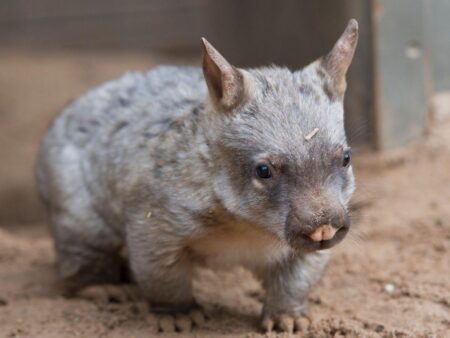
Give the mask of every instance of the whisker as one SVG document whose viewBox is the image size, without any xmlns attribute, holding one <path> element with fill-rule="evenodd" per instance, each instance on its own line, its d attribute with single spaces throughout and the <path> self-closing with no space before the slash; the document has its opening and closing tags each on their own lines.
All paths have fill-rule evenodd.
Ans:
<svg viewBox="0 0 450 338">
<path fill-rule="evenodd" d="M 364 241 L 365 243 L 367 238 L 364 234 L 360 234 L 351 229 L 347 235 L 348 240 L 347 241 L 348 244 L 349 242 L 359 249 L 363 249 L 364 245 Z"/>
<path fill-rule="evenodd" d="M 346 127 L 347 137 L 349 141 L 350 144 L 352 144 L 364 135 L 368 133 L 368 126 L 370 125 L 369 121 L 365 121 L 361 122 L 357 121 L 358 125 L 356 125 L 356 122 L 352 122 L 351 124 L 347 124 Z M 372 136 L 367 134 L 368 138 Z"/>
</svg>

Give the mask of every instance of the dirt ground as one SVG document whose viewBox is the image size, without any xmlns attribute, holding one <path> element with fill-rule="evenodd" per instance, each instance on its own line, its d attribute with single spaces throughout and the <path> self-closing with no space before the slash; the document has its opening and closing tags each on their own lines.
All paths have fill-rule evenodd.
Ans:
<svg viewBox="0 0 450 338">
<path fill-rule="evenodd" d="M 450 100 L 444 96 L 437 99 L 436 118 L 426 140 L 403 149 L 383 154 L 355 154 L 358 189 L 353 201 L 354 215 L 352 231 L 342 244 L 333 249 L 333 257 L 321 282 L 313 291 L 309 299 L 312 323 L 299 337 L 450 337 L 450 113 Z M 0 63 L 0 108 L 2 123 L 2 169 L 1 176 L 3 222 L 0 228 L 0 337 L 155 337 L 155 328 L 139 303 L 74 299 L 64 299 L 59 291 L 51 240 L 34 197 L 26 197 L 32 189 L 31 168 L 38 138 L 63 99 L 79 93 L 89 85 L 110 77 L 132 64 L 141 69 L 153 65 L 143 56 L 123 57 L 99 56 L 104 61 L 100 66 L 96 56 L 78 56 L 74 59 L 66 56 L 51 56 L 33 55 L 33 67 L 29 61 L 31 56 L 3 53 Z M 194 286 L 197 299 L 205 307 L 210 318 L 203 328 L 195 328 L 192 334 L 159 334 L 165 337 L 265 337 L 258 329 L 258 316 L 261 309 L 261 287 L 247 271 L 237 267 L 234 271 L 215 272 L 204 269 Z M 18 117 L 9 112 L 36 113 L 34 104 L 40 104 L 40 118 L 30 118 L 24 113 Z M 20 89 L 26 99 L 18 98 L 15 92 Z M 283 336 L 288 334 L 269 333 L 268 337 Z M 12 138 L 24 140 L 14 144 Z M 12 188 L 20 183 L 27 187 Z"/>
</svg>

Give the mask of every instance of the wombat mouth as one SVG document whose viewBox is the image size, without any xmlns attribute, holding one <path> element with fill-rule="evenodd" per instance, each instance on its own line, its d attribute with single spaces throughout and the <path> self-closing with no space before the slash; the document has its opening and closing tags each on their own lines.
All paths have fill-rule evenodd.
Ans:
<svg viewBox="0 0 450 338">
<path fill-rule="evenodd" d="M 349 226 L 344 226 L 337 230 L 337 231 L 333 238 L 326 240 L 316 241 L 312 240 L 310 236 L 305 234 L 302 234 L 294 239 L 290 240 L 290 244 L 294 249 L 302 251 L 315 251 L 328 249 L 336 245 L 341 242 L 348 232 L 349 230 Z"/>
</svg>

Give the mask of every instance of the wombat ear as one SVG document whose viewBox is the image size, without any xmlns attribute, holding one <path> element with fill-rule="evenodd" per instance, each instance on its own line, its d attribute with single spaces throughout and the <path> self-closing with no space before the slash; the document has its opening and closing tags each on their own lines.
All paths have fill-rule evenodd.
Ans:
<svg viewBox="0 0 450 338">
<path fill-rule="evenodd" d="M 346 88 L 346 73 L 352 61 L 357 44 L 358 38 L 358 22 L 354 19 L 350 19 L 345 30 L 332 49 L 322 60 L 322 66 L 330 76 L 333 82 L 333 88 L 338 96 L 343 96 Z"/>
<path fill-rule="evenodd" d="M 241 72 L 233 66 L 204 38 L 202 38 L 203 46 L 203 61 L 202 66 L 204 75 L 212 102 L 219 108 L 224 109 L 230 109 L 237 105 L 241 100 L 243 96 L 244 90 L 243 76 Z"/>
</svg>

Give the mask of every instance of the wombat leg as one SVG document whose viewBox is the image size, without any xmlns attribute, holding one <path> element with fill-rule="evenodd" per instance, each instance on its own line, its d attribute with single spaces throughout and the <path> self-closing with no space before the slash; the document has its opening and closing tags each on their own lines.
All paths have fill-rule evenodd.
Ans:
<svg viewBox="0 0 450 338">
<path fill-rule="evenodd" d="M 306 301 L 310 289 L 317 283 L 321 276 L 329 258 L 329 252 L 322 251 L 303 255 L 298 257 L 290 258 L 267 271 L 264 282 L 267 292 L 262 315 L 262 326 L 264 330 L 270 331 L 274 328 L 290 333 L 305 329 Z"/>
<path fill-rule="evenodd" d="M 150 262 L 146 265 L 140 265 L 133 270 L 133 274 L 140 287 L 142 293 L 149 303 L 149 309 L 157 330 L 161 332 L 190 332 L 194 326 L 200 326 L 205 322 L 205 317 L 201 308 L 195 301 L 192 295 L 191 276 L 191 270 L 190 265 L 184 258 L 182 253 L 172 256 L 166 252 L 159 262 Z"/>
<path fill-rule="evenodd" d="M 61 250 L 57 250 L 58 262 L 58 269 L 62 279 L 62 285 L 65 295 L 70 296 L 74 295 L 81 289 L 91 285 L 108 284 L 116 284 L 121 283 L 125 280 L 126 272 L 125 261 L 116 253 L 95 252 L 91 248 L 81 247 L 72 247 Z"/>
<path fill-rule="evenodd" d="M 169 252 L 165 250 L 158 250 L 155 243 L 148 243 L 142 247 L 142 251 L 135 245 L 129 249 L 130 259 L 130 263 L 134 277 L 141 290 L 142 294 L 150 303 L 152 312 L 182 312 L 187 311 L 195 305 L 192 293 L 192 275 L 191 266 L 181 252 Z"/>
<path fill-rule="evenodd" d="M 143 296 L 148 300 L 153 317 L 155 317 L 160 331 L 168 332 L 173 331 L 189 331 L 193 325 L 199 325 L 203 318 L 201 312 L 192 295 L 192 268 L 191 261 L 184 249 L 182 242 L 184 241 L 179 234 L 172 234 L 165 231 L 158 230 L 156 225 L 141 226 L 128 227 L 127 238 L 127 244 L 130 264 L 134 278 L 138 285 Z"/>
<path fill-rule="evenodd" d="M 82 288 L 89 285 L 100 284 L 114 284 L 122 282 L 127 275 L 127 265 L 125 260 L 120 254 L 120 245 L 116 239 L 108 234 L 106 228 L 100 241 L 96 234 L 103 225 L 100 223 L 93 225 L 85 223 L 79 224 L 84 220 L 80 217 L 76 218 L 70 213 L 53 213 L 50 220 L 55 241 L 55 245 L 57 257 L 57 265 L 58 271 L 63 280 L 62 286 L 65 294 L 69 296 L 73 295 Z"/>
</svg>

